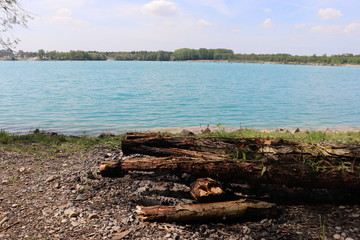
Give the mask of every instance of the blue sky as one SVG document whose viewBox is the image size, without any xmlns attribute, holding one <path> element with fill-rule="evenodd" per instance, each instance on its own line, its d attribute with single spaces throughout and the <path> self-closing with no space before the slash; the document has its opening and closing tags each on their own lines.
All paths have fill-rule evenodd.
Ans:
<svg viewBox="0 0 360 240">
<path fill-rule="evenodd" d="M 167 50 L 172 51 L 179 48 L 227 48 L 232 49 L 237 53 L 287 53 L 300 55 L 353 53 L 360 54 L 360 0 L 352 0 L 236 0 L 101 0 L 21 0 L 23 7 L 34 15 L 34 19 L 30 21 L 28 29 L 15 28 L 14 34 L 22 40 L 17 49 L 29 51 L 35 51 L 39 49 L 64 51 L 75 50 L 118 51 L 145 50 Z"/>
</svg>

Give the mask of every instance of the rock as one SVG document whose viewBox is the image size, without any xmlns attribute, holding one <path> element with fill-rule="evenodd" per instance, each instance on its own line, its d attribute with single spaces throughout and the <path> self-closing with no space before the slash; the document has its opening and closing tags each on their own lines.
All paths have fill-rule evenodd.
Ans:
<svg viewBox="0 0 360 240">
<path fill-rule="evenodd" d="M 61 219 L 61 223 L 67 223 L 69 221 L 67 219 L 63 219 L 62 221 Z"/>
<path fill-rule="evenodd" d="M 80 214 L 76 211 L 76 208 L 72 207 L 69 208 L 64 211 L 64 214 L 70 218 L 76 217 Z"/>
<path fill-rule="evenodd" d="M 46 182 L 50 182 L 56 179 L 56 175 L 55 177 L 54 175 L 49 177 L 44 181 Z"/>
<path fill-rule="evenodd" d="M 334 234 L 333 237 L 335 240 L 337 240 L 341 239 L 341 236 L 338 234 Z"/>
<path fill-rule="evenodd" d="M 348 238 L 345 238 L 345 240 L 354 240 L 354 239 L 350 237 L 346 237 Z"/>
<path fill-rule="evenodd" d="M 244 234 L 248 234 L 251 233 L 251 229 L 249 227 L 245 226 L 243 226 L 242 230 Z"/>
<path fill-rule="evenodd" d="M 106 153 L 104 157 L 107 158 L 111 157 L 113 155 L 110 153 Z"/>
<path fill-rule="evenodd" d="M 105 133 L 101 133 L 98 137 L 103 139 L 106 138 L 115 137 L 116 135 L 110 132 L 103 132 Z"/>
<path fill-rule="evenodd" d="M 337 226 L 336 225 L 335 230 L 338 232 L 342 230 L 342 228 L 338 226 Z"/>
<path fill-rule="evenodd" d="M 93 213 L 89 215 L 88 218 L 89 220 L 93 219 L 97 219 L 100 218 L 98 214 L 94 213 Z"/>
<path fill-rule="evenodd" d="M 300 133 L 300 129 L 298 128 L 294 130 L 294 133 Z"/>
<path fill-rule="evenodd" d="M 82 194 L 78 194 L 75 199 L 76 200 L 80 201 L 81 200 L 86 200 L 85 196 Z"/>
<path fill-rule="evenodd" d="M 213 132 L 207 127 L 205 130 L 202 130 L 203 135 L 204 134 L 209 134 Z"/>
<path fill-rule="evenodd" d="M 192 132 L 188 130 L 184 129 L 180 132 L 180 135 L 185 136 L 194 136 L 196 135 Z"/>
</svg>

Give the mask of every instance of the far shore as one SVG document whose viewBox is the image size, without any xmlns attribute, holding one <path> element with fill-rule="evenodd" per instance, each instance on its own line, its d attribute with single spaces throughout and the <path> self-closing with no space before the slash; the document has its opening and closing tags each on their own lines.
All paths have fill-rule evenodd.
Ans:
<svg viewBox="0 0 360 240">
<path fill-rule="evenodd" d="M 266 64 L 287 65 L 294 65 L 315 66 L 325 66 L 344 67 L 360 67 L 360 64 L 329 64 L 313 63 L 291 62 L 275 62 L 253 61 L 248 61 L 224 60 L 186 60 L 180 61 L 182 60 L 177 60 L 175 61 L 157 61 L 160 62 L 201 62 L 222 63 L 236 63 L 257 64 Z M 65 61 L 63 62 L 70 61 L 80 62 L 83 61 L 87 62 L 94 61 L 119 61 L 117 62 L 126 61 L 139 61 L 137 60 L 115 60 L 111 59 L 101 60 L 41 60 L 37 58 L 21 59 L 12 60 L 10 59 L 6 59 L 0 58 L 0 61 L 10 61 L 31 62 L 35 61 L 44 62 L 58 62 Z M 145 62 L 147 61 L 143 61 L 141 62 Z"/>
</svg>

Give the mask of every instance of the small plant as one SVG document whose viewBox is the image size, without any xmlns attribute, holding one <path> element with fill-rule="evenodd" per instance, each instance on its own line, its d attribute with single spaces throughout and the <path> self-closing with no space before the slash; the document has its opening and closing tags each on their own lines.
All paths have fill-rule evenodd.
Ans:
<svg viewBox="0 0 360 240">
<path fill-rule="evenodd" d="M 10 182 L 14 183 L 19 181 L 21 179 L 17 176 L 11 176 L 13 177 L 9 177 L 8 180 Z"/>
<path fill-rule="evenodd" d="M 0 130 L 0 143 L 5 144 L 9 143 L 11 141 L 11 137 L 10 134 L 2 130 Z"/>
<path fill-rule="evenodd" d="M 322 219 L 322 218 L 321 214 L 319 217 L 320 219 L 319 218 L 320 223 L 319 230 L 320 230 L 319 239 L 324 240 L 328 239 L 326 237 L 326 228 L 325 224 Z"/>
</svg>

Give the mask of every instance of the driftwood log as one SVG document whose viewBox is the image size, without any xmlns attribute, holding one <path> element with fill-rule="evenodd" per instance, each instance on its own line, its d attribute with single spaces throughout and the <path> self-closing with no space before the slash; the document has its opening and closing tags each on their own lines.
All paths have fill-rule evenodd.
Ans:
<svg viewBox="0 0 360 240">
<path fill-rule="evenodd" d="M 112 164 L 115 169 L 112 173 L 116 175 L 124 171 L 138 170 L 163 172 L 188 173 L 198 178 L 208 177 L 227 182 L 238 182 L 245 181 L 256 184 L 277 184 L 281 186 L 312 188 L 360 190 L 360 160 L 360 145 L 346 146 L 334 146 L 318 144 L 308 144 L 292 142 L 281 140 L 274 140 L 259 138 L 188 138 L 165 136 L 154 134 L 145 134 L 129 133 L 122 143 L 122 150 L 126 156 L 121 163 Z M 103 169 L 109 169 L 110 164 L 104 164 Z M 107 171 L 99 171 L 102 174 Z"/>
<path fill-rule="evenodd" d="M 254 219 L 268 218 L 276 216 L 278 212 L 275 204 L 253 200 L 248 200 L 243 199 L 235 201 L 195 204 L 186 204 L 174 206 L 156 206 L 144 207 L 138 206 L 136 211 L 140 220 L 145 221 L 179 222 L 214 222 L 219 221 L 244 220 L 249 218 Z"/>
</svg>

